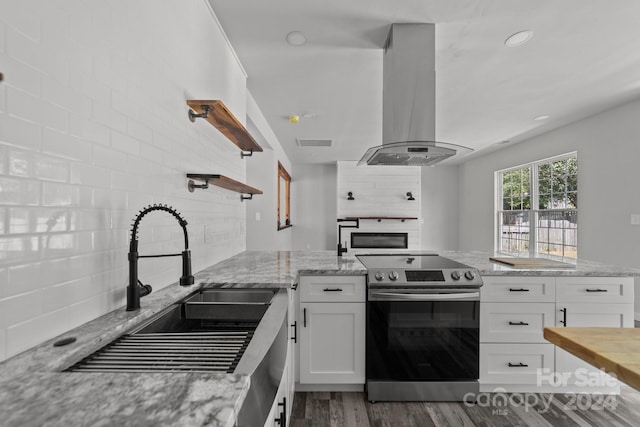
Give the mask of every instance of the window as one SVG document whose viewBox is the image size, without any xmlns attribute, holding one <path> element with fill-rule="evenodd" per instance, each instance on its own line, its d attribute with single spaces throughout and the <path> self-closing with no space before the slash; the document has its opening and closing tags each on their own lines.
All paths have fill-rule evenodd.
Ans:
<svg viewBox="0 0 640 427">
<path fill-rule="evenodd" d="M 528 257 L 540 256 L 555 259 L 577 259 L 577 153 L 566 155 L 496 172 L 497 196 L 497 231 L 496 242 L 497 252 L 513 256 Z"/>
<path fill-rule="evenodd" d="M 278 190 L 277 219 L 277 226 L 278 230 L 284 229 L 292 226 L 290 214 L 290 190 L 291 178 L 289 174 L 282 165 L 278 161 Z"/>
</svg>

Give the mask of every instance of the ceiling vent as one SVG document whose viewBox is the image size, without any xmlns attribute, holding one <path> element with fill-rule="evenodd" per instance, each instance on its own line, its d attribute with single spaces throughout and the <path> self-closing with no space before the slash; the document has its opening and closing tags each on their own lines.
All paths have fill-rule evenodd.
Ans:
<svg viewBox="0 0 640 427">
<path fill-rule="evenodd" d="M 301 147 L 331 147 L 333 141 L 330 139 L 299 139 L 298 137 L 297 141 L 297 145 Z"/>
</svg>

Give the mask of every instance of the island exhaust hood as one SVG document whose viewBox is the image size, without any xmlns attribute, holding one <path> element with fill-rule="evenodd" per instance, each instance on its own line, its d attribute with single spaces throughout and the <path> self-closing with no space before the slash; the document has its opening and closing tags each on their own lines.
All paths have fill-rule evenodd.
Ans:
<svg viewBox="0 0 640 427">
<path fill-rule="evenodd" d="M 383 69 L 383 145 L 369 148 L 357 165 L 394 165 L 427 166 L 432 165 L 454 156 L 460 156 L 470 153 L 472 149 L 457 145 L 435 141 L 435 24 L 392 24 L 385 46 Z"/>
</svg>

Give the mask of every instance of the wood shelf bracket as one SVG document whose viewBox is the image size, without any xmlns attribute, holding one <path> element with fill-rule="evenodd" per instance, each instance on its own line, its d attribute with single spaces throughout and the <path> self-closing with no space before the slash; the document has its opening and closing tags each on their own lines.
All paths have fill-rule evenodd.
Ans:
<svg viewBox="0 0 640 427">
<path fill-rule="evenodd" d="M 188 187 L 189 192 L 193 192 L 197 189 L 208 189 L 210 184 L 228 190 L 240 193 L 240 200 L 243 201 L 252 199 L 254 194 L 262 194 L 264 193 L 260 190 L 222 175 L 216 174 L 187 174 L 187 178 L 189 178 Z M 195 181 L 203 182 L 203 184 L 196 184 Z M 244 195 L 248 193 L 248 197 Z"/>
</svg>

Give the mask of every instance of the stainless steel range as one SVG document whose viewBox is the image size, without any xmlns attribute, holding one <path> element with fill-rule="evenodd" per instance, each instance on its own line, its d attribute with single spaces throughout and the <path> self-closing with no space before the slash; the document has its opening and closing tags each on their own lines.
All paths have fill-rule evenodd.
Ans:
<svg viewBox="0 0 640 427">
<path fill-rule="evenodd" d="M 367 392 L 369 401 L 462 401 L 466 393 L 478 393 L 479 355 L 479 289 L 482 285 L 482 280 L 477 269 L 432 253 L 414 253 L 410 254 L 378 254 L 357 256 L 368 271 L 366 366 Z"/>
</svg>

